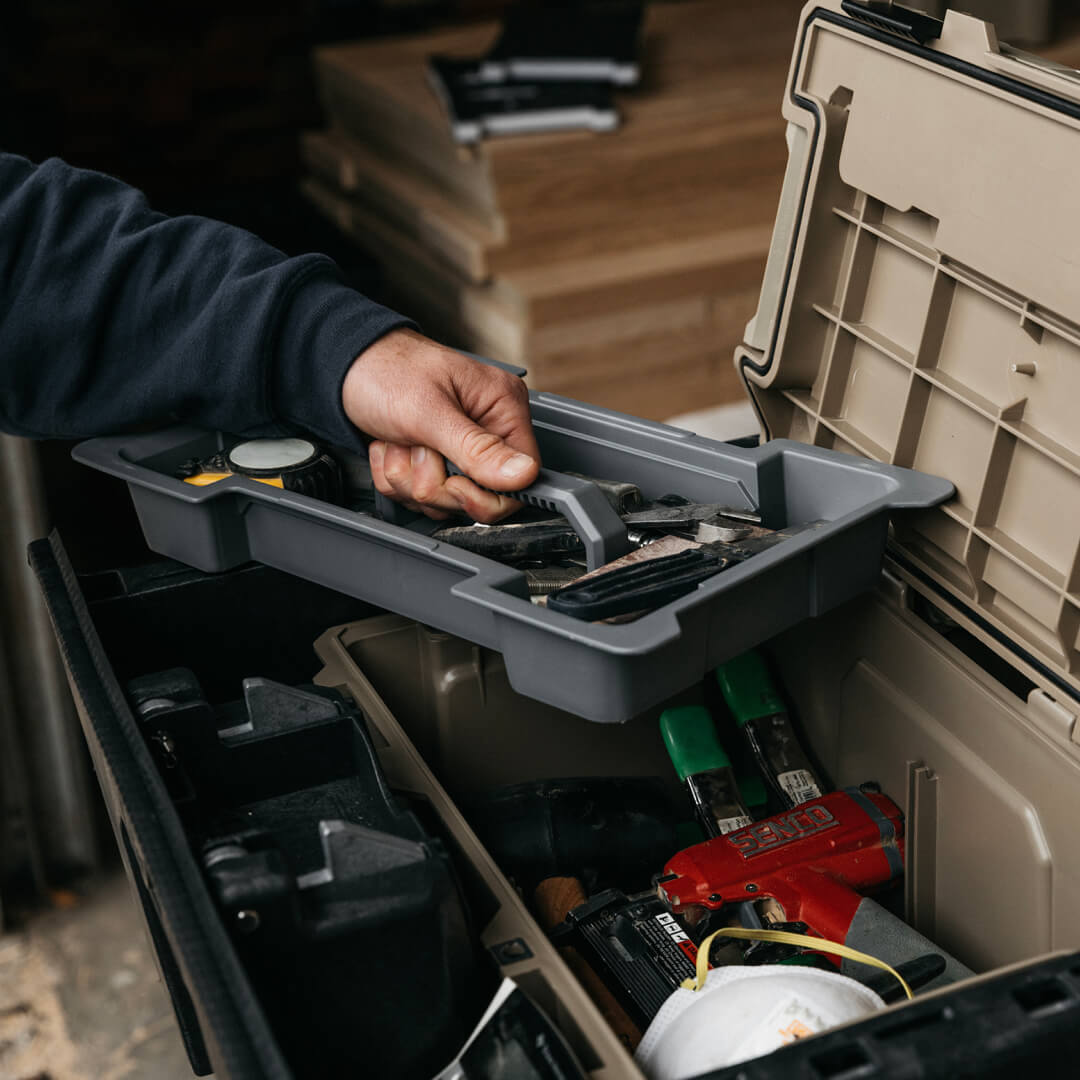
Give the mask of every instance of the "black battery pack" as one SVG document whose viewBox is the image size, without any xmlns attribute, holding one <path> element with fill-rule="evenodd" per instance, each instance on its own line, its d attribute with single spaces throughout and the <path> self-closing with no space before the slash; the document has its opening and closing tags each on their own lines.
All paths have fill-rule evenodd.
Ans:
<svg viewBox="0 0 1080 1080">
<path fill-rule="evenodd" d="M 563 923 L 552 932 L 552 938 L 561 946 L 572 946 L 588 961 L 636 1023 L 644 1030 L 670 995 L 686 979 L 694 976 L 697 946 L 684 924 L 651 892 L 628 897 L 618 890 L 606 890 L 570 912 Z"/>
</svg>

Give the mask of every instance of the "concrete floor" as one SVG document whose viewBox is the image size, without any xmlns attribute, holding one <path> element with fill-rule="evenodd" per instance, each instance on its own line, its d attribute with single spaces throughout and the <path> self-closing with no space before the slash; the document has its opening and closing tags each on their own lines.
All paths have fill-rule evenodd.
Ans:
<svg viewBox="0 0 1080 1080">
<path fill-rule="evenodd" d="M 125 878 L 119 873 L 100 881 L 72 903 L 34 916 L 21 931 L 0 936 L 0 1080 L 191 1080 L 192 1075 L 178 1032 L 169 999 L 159 978 L 142 924 Z"/>
</svg>

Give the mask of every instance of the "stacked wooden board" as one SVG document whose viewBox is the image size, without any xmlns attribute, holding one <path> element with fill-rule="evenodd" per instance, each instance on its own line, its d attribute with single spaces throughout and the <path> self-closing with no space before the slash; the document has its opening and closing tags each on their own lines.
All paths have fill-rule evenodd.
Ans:
<svg viewBox="0 0 1080 1080">
<path fill-rule="evenodd" d="M 640 87 L 617 96 L 623 124 L 614 134 L 566 133 L 490 139 L 471 151 L 454 144 L 443 109 L 427 83 L 426 62 L 431 54 L 480 55 L 490 47 L 499 28 L 488 24 L 405 38 L 322 48 L 316 52 L 317 75 L 331 129 L 304 137 L 308 198 L 381 261 L 394 303 L 431 334 L 465 348 L 526 367 L 534 386 L 657 419 L 740 396 L 730 361 L 754 310 L 786 157 L 779 107 L 799 5 L 791 0 L 745 5 L 706 1 L 649 7 L 642 36 L 644 80 Z"/>
</svg>

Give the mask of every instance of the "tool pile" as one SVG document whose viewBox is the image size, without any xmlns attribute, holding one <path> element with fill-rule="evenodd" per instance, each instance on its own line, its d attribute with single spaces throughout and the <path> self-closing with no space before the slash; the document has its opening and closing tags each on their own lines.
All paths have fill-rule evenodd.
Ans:
<svg viewBox="0 0 1080 1080">
<path fill-rule="evenodd" d="M 612 1027 L 653 1080 L 674 1080 L 738 1062 L 895 1002 L 923 987 L 951 982 L 969 973 L 892 913 L 904 873 L 905 839 L 903 813 L 874 783 L 833 791 L 800 742 L 796 727 L 760 653 L 749 652 L 719 667 L 702 694 L 711 704 L 670 707 L 659 717 L 663 741 L 688 798 L 679 808 L 658 778 L 555 780 L 516 785 L 474 805 L 470 818 L 489 851 L 533 903 L 535 912 Z M 747 1007 L 764 994 L 766 1009 Z M 697 1030 L 688 1044 L 686 1025 Z"/>
<path fill-rule="evenodd" d="M 528 504 L 510 518 L 492 526 L 465 520 L 443 527 L 375 493 L 366 474 L 356 483 L 357 456 L 328 450 L 302 438 L 246 440 L 204 459 L 185 459 L 176 471 L 177 477 L 194 486 L 207 486 L 236 475 L 413 526 L 435 539 L 515 567 L 524 573 L 533 602 L 585 621 L 633 619 L 686 594 L 711 577 L 824 522 L 815 522 L 778 529 L 765 528 L 759 513 L 712 503 L 696 503 L 674 493 L 647 502 L 635 484 L 542 470 L 540 482 L 518 496 Z M 553 515 L 549 506 L 560 501 L 578 511 L 572 517 Z M 550 490 L 550 498 L 538 494 Z"/>
<path fill-rule="evenodd" d="M 307 198 L 381 262 L 394 305 L 418 319 L 425 331 L 459 347 L 528 369 L 532 386 L 660 420 L 711 403 L 735 400 L 741 393 L 729 360 L 755 307 L 786 155 L 782 123 L 775 117 L 774 94 L 789 63 L 783 43 L 799 5 L 783 1 L 749 8 L 700 2 L 646 8 L 641 28 L 642 85 L 615 93 L 621 124 L 613 133 L 568 132 L 499 137 L 465 149 L 454 140 L 443 104 L 429 85 L 430 56 L 475 57 L 488 54 L 501 34 L 494 24 L 318 49 L 314 60 L 329 130 L 304 136 Z"/>
<path fill-rule="evenodd" d="M 649 1080 L 681 1080 L 754 1057 L 971 973 L 892 913 L 901 897 L 906 855 L 904 813 L 874 782 L 834 791 L 805 747 L 762 655 L 750 651 L 717 668 L 695 696 L 706 704 L 672 705 L 659 715 L 660 734 L 685 796 L 664 777 L 644 775 L 533 779 L 488 793 L 478 786 L 462 808 L 480 842 L 530 907 L 566 963 Z M 304 1018 L 286 1050 L 302 1057 L 303 1038 L 316 1034 L 323 1076 L 370 1060 L 402 1076 L 430 1076 L 460 1048 L 491 987 L 491 957 L 475 947 L 470 902 L 458 883 L 462 868 L 425 801 L 388 780 L 365 709 L 327 687 L 245 678 L 240 699 L 214 705 L 194 672 L 178 667 L 137 677 L 126 684 L 133 715 L 203 872 L 206 884 L 272 1022 Z M 493 950 L 498 968 L 530 955 L 520 938 L 509 938 Z M 412 1022 L 418 1008 L 426 1018 L 422 1039 Z M 581 1076 L 569 1052 L 566 1076 Z M 356 981 L 367 966 L 381 977 Z"/>
<path fill-rule="evenodd" d="M 533 602 L 585 621 L 629 621 L 693 591 L 702 582 L 795 536 L 825 524 L 819 521 L 777 529 L 764 528 L 760 513 L 715 503 L 696 503 L 674 492 L 647 502 L 632 483 L 541 470 L 542 483 L 578 512 L 552 518 L 543 498 L 539 512 L 528 507 L 500 524 L 453 525 L 434 531 L 432 537 L 523 570 Z M 586 494 L 595 497 L 591 506 L 577 501 Z M 532 491 L 520 495 L 528 502 Z"/>
<path fill-rule="evenodd" d="M 763 527 L 759 514 L 716 504 L 694 503 L 674 493 L 646 503 L 634 485 L 589 478 L 609 499 L 624 525 L 630 552 L 586 572 L 584 541 L 566 517 L 542 516 L 528 509 L 497 525 L 453 525 L 434 532 L 433 537 L 523 569 L 534 601 L 576 618 L 591 621 L 634 618 L 690 592 L 706 579 L 820 523 L 775 530 Z"/>
</svg>

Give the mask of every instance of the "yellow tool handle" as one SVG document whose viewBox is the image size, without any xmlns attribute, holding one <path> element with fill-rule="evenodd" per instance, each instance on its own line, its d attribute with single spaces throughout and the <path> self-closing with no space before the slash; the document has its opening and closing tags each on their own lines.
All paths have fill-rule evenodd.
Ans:
<svg viewBox="0 0 1080 1080">
<path fill-rule="evenodd" d="M 202 472 L 190 477 L 184 478 L 184 482 L 197 486 L 207 486 L 237 474 L 229 472 Z M 246 477 L 262 483 L 282 489 L 284 489 L 283 478 L 279 477 Z"/>
</svg>

